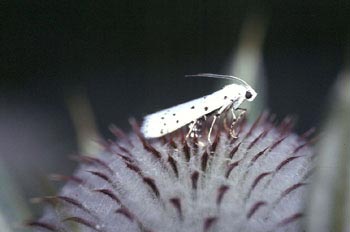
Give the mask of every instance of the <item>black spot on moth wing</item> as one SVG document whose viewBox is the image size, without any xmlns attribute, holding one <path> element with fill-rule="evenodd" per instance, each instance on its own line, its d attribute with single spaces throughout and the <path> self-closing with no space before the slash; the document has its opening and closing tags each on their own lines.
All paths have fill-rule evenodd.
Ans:
<svg viewBox="0 0 350 232">
<path fill-rule="evenodd" d="M 191 109 L 194 109 L 195 107 L 196 106 L 192 106 Z"/>
<path fill-rule="evenodd" d="M 207 105 L 205 108 L 204 106 L 204 110 L 207 111 L 208 109 Z"/>
</svg>

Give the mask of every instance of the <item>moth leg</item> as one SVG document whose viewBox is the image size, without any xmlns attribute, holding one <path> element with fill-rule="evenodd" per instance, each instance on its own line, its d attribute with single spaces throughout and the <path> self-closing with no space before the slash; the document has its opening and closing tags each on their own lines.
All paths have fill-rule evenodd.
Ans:
<svg viewBox="0 0 350 232">
<path fill-rule="evenodd" d="M 233 119 L 233 123 L 236 122 L 237 118 L 234 112 L 234 108 L 231 108 L 231 111 Z"/>
<path fill-rule="evenodd" d="M 227 107 L 227 105 L 225 105 L 221 107 L 214 116 L 213 120 L 210 127 L 208 134 L 208 141 L 211 145 L 211 138 L 210 140 L 212 130 L 214 126 L 215 122 L 217 119 Z"/>
<path fill-rule="evenodd" d="M 247 110 L 248 109 L 242 108 L 238 108 L 235 110 L 240 110 L 241 111 L 238 117 L 240 118 L 241 116 L 246 114 Z"/>
<path fill-rule="evenodd" d="M 189 129 L 188 133 L 187 133 L 185 138 L 187 139 L 191 134 L 192 133 L 194 128 L 195 128 L 197 121 L 197 120 L 193 121 L 189 124 Z"/>
<path fill-rule="evenodd" d="M 232 106 L 231 110 L 233 121 L 230 127 L 230 133 L 231 137 L 236 138 L 237 138 L 237 135 L 235 131 L 234 126 L 237 120 L 237 118 L 234 112 L 234 108 Z"/>
<path fill-rule="evenodd" d="M 212 130 L 216 120 L 219 116 L 219 114 L 215 114 L 209 130 L 208 135 L 208 141 L 211 145 L 211 138 L 210 140 Z"/>
<path fill-rule="evenodd" d="M 233 119 L 233 121 L 231 125 L 230 131 L 230 135 L 234 138 L 237 138 L 237 133 L 235 131 L 234 126 L 237 120 L 237 118 L 234 112 L 234 108 L 231 108 L 232 115 Z M 238 108 L 235 110 L 240 110 L 241 112 L 238 117 L 241 118 L 241 116 L 245 114 L 247 110 L 243 108 Z"/>
</svg>

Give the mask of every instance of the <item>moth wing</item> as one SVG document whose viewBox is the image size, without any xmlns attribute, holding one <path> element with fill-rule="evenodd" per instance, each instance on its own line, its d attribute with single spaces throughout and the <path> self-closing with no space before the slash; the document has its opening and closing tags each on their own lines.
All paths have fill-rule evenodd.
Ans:
<svg viewBox="0 0 350 232">
<path fill-rule="evenodd" d="M 219 108 L 223 105 L 223 98 L 218 99 L 218 91 L 210 95 L 200 98 L 184 103 L 175 106 L 149 115 L 145 117 L 141 129 L 141 131 L 146 138 L 153 138 L 160 137 L 164 135 L 172 132 L 209 113 Z"/>
<path fill-rule="evenodd" d="M 142 134 L 147 138 L 153 138 L 160 137 L 172 132 L 181 127 L 182 127 L 190 122 L 192 120 L 186 119 L 185 121 L 183 117 L 180 117 L 182 116 L 177 117 L 177 123 L 167 117 L 169 114 L 163 111 L 160 111 L 146 116 L 144 119 L 141 129 Z"/>
</svg>

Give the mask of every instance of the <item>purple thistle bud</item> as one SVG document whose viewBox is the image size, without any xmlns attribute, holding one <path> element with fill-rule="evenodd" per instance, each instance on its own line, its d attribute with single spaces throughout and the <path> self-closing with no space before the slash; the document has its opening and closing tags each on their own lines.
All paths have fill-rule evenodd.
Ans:
<svg viewBox="0 0 350 232">
<path fill-rule="evenodd" d="M 185 139 L 186 131 L 180 130 L 159 139 L 144 140 L 135 121 L 131 121 L 134 132 L 127 136 L 121 131 L 113 126 L 113 130 L 118 136 L 118 140 L 107 144 L 105 150 L 93 158 L 80 157 L 76 159 L 81 165 L 74 175 L 68 178 L 63 176 L 59 178 L 68 182 L 55 198 L 58 203 L 47 206 L 41 219 L 28 223 L 38 231 L 99 231 L 103 232 L 124 231 L 165 231 L 169 232 L 176 231 L 301 231 L 304 212 L 305 200 L 310 174 L 313 170 L 312 159 L 314 154 L 307 138 L 299 137 L 291 132 L 293 121 L 288 118 L 276 126 L 270 119 L 269 114 L 263 114 L 251 125 L 247 124 L 244 118 L 235 123 L 236 139 L 231 136 L 226 120 L 222 120 L 213 132 L 213 143 L 209 144 L 206 139 L 207 128 L 201 131 L 202 135 L 198 138 Z"/>
</svg>

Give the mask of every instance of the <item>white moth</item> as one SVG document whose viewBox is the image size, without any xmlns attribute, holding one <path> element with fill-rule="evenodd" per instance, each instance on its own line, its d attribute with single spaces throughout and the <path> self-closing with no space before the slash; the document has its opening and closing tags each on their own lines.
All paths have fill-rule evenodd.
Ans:
<svg viewBox="0 0 350 232">
<path fill-rule="evenodd" d="M 163 136 L 176 130 L 188 124 L 189 124 L 190 129 L 186 137 L 191 133 L 198 119 L 202 118 L 211 113 L 215 113 L 208 135 L 208 139 L 210 142 L 210 134 L 215 121 L 220 114 L 226 110 L 231 109 L 234 120 L 236 117 L 234 113 L 244 100 L 253 101 L 257 94 L 253 88 L 244 81 L 236 77 L 232 76 L 204 73 L 205 74 L 188 75 L 191 76 L 195 76 L 219 78 L 234 80 L 238 81 L 238 84 L 235 83 L 227 85 L 223 88 L 213 93 L 200 98 L 189 101 L 157 112 L 146 116 L 141 127 L 141 131 L 146 138 L 155 138 Z"/>
</svg>

